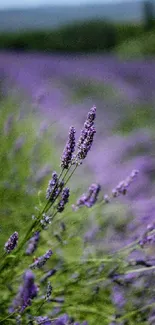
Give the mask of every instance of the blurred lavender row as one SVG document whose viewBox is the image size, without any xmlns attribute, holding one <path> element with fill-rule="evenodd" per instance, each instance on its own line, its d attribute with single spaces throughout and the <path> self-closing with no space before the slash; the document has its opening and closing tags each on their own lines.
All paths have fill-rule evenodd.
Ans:
<svg viewBox="0 0 155 325">
<path fill-rule="evenodd" d="M 133 235 L 142 230 L 153 221 L 155 214 L 155 205 L 153 197 L 155 190 L 154 178 L 155 173 L 154 136 L 148 125 L 123 136 L 112 132 L 113 128 L 120 123 L 124 116 L 129 116 L 133 112 L 135 107 L 130 104 L 140 104 L 155 105 L 155 61 L 151 59 L 143 60 L 122 61 L 115 56 L 93 55 L 77 55 L 33 54 L 10 53 L 0 52 L 0 68 L 2 79 L 6 93 L 10 92 L 11 87 L 15 88 L 17 93 L 25 95 L 29 97 L 32 103 L 43 115 L 45 119 L 50 117 L 52 122 L 56 121 L 60 123 L 65 135 L 70 125 L 74 125 L 79 131 L 81 122 L 90 106 L 94 104 L 97 106 L 97 132 L 94 143 L 94 147 L 87 160 L 87 165 L 91 174 L 92 182 L 97 182 L 107 191 L 112 189 L 134 169 L 138 169 L 140 172 L 139 181 L 134 183 L 132 190 L 128 192 L 128 197 L 132 199 L 132 207 L 128 207 L 130 214 L 136 216 L 135 222 L 129 222 L 127 231 L 132 233 Z M 96 87 L 104 86 L 111 86 L 110 94 L 107 97 L 91 94 L 92 82 Z M 83 95 L 82 99 L 77 101 L 73 99 L 76 91 L 83 88 L 87 90 L 90 86 L 89 92 Z M 125 217 L 128 219 L 128 212 Z M 121 199 L 125 202 L 125 198 Z M 100 91 L 102 94 L 102 87 Z"/>
</svg>

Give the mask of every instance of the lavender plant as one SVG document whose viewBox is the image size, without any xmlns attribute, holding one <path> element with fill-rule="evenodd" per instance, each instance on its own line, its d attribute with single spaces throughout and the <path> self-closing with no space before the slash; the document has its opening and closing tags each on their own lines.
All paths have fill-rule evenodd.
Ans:
<svg viewBox="0 0 155 325">
<path fill-rule="evenodd" d="M 96 109 L 94 106 L 89 112 L 76 145 L 74 126 L 70 128 L 67 143 L 62 155 L 60 165 L 61 169 L 59 174 L 53 172 L 46 191 L 45 204 L 41 203 L 37 208 L 38 213 L 34 215 L 28 229 L 24 235 L 20 235 L 20 231 L 15 231 L 4 244 L 0 269 L 0 285 L 1 291 L 6 293 L 1 295 L 0 310 L 0 324 L 39 324 L 54 325 L 119 324 L 134 324 L 138 321 L 142 325 L 151 323 L 153 317 L 154 299 L 149 285 L 155 267 L 151 259 L 143 257 L 139 260 L 135 254 L 143 253 L 144 246 L 154 244 L 154 225 L 149 225 L 144 235 L 121 248 L 107 252 L 102 249 L 97 249 L 98 243 L 91 246 L 82 239 L 79 235 L 81 229 L 84 225 L 84 215 L 88 218 L 94 211 L 103 210 L 107 203 L 112 203 L 120 195 L 127 195 L 130 185 L 138 174 L 136 169 L 128 177 L 117 185 L 110 195 L 103 193 L 100 184 L 93 183 L 89 188 L 87 193 L 83 194 L 73 206 L 74 199 L 68 185 L 70 179 L 87 156 L 92 146 L 95 133 L 95 125 Z M 138 295 L 141 291 L 137 289 L 139 279 L 147 279 L 147 287 L 148 301 L 141 306 L 138 300 Z M 76 211 L 67 217 L 71 204 Z M 131 295 L 134 300 L 132 305 L 130 301 Z M 136 257 L 131 257 L 134 252 Z"/>
</svg>

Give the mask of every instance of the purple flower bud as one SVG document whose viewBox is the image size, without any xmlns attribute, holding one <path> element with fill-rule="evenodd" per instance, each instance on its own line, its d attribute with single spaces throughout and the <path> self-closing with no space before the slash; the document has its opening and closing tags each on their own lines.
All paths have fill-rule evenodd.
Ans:
<svg viewBox="0 0 155 325">
<path fill-rule="evenodd" d="M 74 127 L 70 127 L 69 133 L 68 140 L 64 149 L 63 154 L 61 160 L 61 167 L 65 169 L 69 169 L 68 168 L 72 160 L 73 153 L 75 150 L 75 129 Z"/>
<path fill-rule="evenodd" d="M 63 189 L 61 196 L 61 200 L 59 202 L 57 206 L 57 210 L 58 212 L 62 212 L 63 211 L 65 206 L 68 201 L 70 192 L 69 187 L 68 189 L 67 187 Z"/>
<path fill-rule="evenodd" d="M 57 271 L 56 269 L 53 269 L 49 271 L 41 278 L 40 282 L 44 282 L 50 277 L 54 275 Z"/>
<path fill-rule="evenodd" d="M 31 255 L 37 248 L 37 245 L 40 237 L 40 233 L 38 230 L 30 239 L 28 243 L 28 248 L 27 246 L 26 253 L 27 255 Z"/>
<path fill-rule="evenodd" d="M 54 325 L 66 325 L 69 320 L 69 318 L 67 314 L 63 314 L 65 315 L 60 316 L 56 321 Z"/>
<path fill-rule="evenodd" d="M 78 162 L 86 158 L 87 155 L 91 148 L 96 131 L 94 127 L 95 126 L 92 126 L 88 129 L 87 134 L 87 135 L 85 139 L 81 145 L 79 147 L 77 154 L 77 162 Z"/>
<path fill-rule="evenodd" d="M 48 187 L 46 193 L 46 199 L 51 201 L 52 203 L 56 197 L 58 193 L 58 176 L 56 172 L 54 171 L 52 174 L 52 178 L 49 182 Z"/>
<path fill-rule="evenodd" d="M 35 297 L 36 297 L 38 292 L 38 288 L 35 284 L 34 281 L 35 277 L 31 270 L 27 270 L 24 275 L 23 278 L 23 284 L 19 289 L 19 291 L 13 302 L 13 303 L 10 309 L 10 312 L 15 312 L 13 311 L 17 308 L 20 308 L 20 312 L 23 312 L 26 307 L 31 305 L 31 300 Z"/>
<path fill-rule="evenodd" d="M 40 268 L 45 265 L 45 264 L 47 261 L 51 256 L 52 255 L 52 251 L 50 250 L 48 250 L 44 255 L 36 259 L 36 261 L 32 264 L 30 266 L 31 269 Z"/>
<path fill-rule="evenodd" d="M 119 183 L 116 187 L 116 188 L 112 190 L 112 196 L 115 197 L 119 196 L 120 194 L 125 195 L 130 184 L 131 184 L 138 174 L 138 170 L 133 170 L 130 175 L 131 176 L 129 176 L 124 180 Z"/>
<path fill-rule="evenodd" d="M 4 250 L 9 254 L 10 253 L 14 250 L 17 245 L 18 241 L 18 232 L 14 232 L 10 237 L 7 242 L 6 242 L 4 246 Z"/>
<path fill-rule="evenodd" d="M 52 325 L 52 321 L 46 316 L 37 316 L 39 317 L 34 317 L 34 319 L 38 325 Z"/>
<path fill-rule="evenodd" d="M 76 205 L 72 205 L 74 211 L 75 210 L 82 206 L 86 206 L 90 208 L 91 207 L 96 203 L 98 197 L 99 191 L 100 193 L 101 186 L 98 184 L 93 183 L 89 188 L 87 193 L 84 193 L 77 201 Z"/>
</svg>

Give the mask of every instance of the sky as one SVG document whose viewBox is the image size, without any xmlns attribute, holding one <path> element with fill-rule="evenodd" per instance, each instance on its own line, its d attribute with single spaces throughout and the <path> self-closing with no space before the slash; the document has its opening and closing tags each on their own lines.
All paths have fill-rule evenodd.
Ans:
<svg viewBox="0 0 155 325">
<path fill-rule="evenodd" d="M 45 5 L 62 5 L 67 4 L 71 5 L 75 4 L 85 4 L 94 3 L 98 3 L 102 4 L 103 3 L 107 3 L 111 2 L 114 3 L 122 1 L 122 2 L 126 2 L 129 0 L 21 0 L 0 0 L 0 9 L 11 8 L 16 8 L 21 7 L 19 8 L 26 7 L 33 7 Z"/>
</svg>

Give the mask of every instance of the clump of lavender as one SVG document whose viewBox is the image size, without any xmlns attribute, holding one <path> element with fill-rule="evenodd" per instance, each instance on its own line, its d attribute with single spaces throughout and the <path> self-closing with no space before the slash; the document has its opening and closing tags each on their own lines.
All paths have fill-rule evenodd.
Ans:
<svg viewBox="0 0 155 325">
<path fill-rule="evenodd" d="M 76 205 L 74 205 L 72 206 L 73 210 L 77 210 L 78 208 L 82 206 L 86 206 L 90 208 L 91 207 L 96 203 L 98 197 L 99 191 L 100 193 L 101 186 L 98 184 L 93 183 L 90 187 L 89 186 L 88 192 L 84 193 L 77 201 Z"/>
<path fill-rule="evenodd" d="M 5 250 L 7 254 L 11 253 L 15 248 L 17 246 L 18 240 L 18 232 L 14 232 L 10 237 L 7 242 L 6 242 L 4 246 L 4 250 Z"/>
<path fill-rule="evenodd" d="M 51 257 L 52 253 L 52 252 L 53 251 L 49 250 L 42 256 L 41 256 L 35 260 L 35 262 L 30 265 L 30 267 L 31 269 L 40 268 L 45 265 L 45 264 L 50 257 Z"/>
<path fill-rule="evenodd" d="M 71 125 L 69 132 L 68 140 L 64 149 L 61 159 L 61 167 L 64 169 L 68 169 L 70 164 L 71 163 L 73 154 L 75 150 L 75 128 L 72 126 Z"/>
<path fill-rule="evenodd" d="M 82 129 L 80 137 L 77 144 L 77 148 L 78 148 L 76 156 L 74 158 L 73 163 L 79 164 L 83 163 L 82 162 L 86 157 L 91 148 L 93 142 L 94 136 L 96 132 L 94 125 L 94 121 L 96 117 L 96 108 L 97 107 L 93 106 L 88 113 L 83 129 Z"/>
<path fill-rule="evenodd" d="M 148 225 L 146 230 L 139 241 L 139 244 L 142 248 L 148 245 L 155 244 L 155 233 L 153 232 L 155 229 L 155 225 Z"/>
<path fill-rule="evenodd" d="M 49 182 L 48 187 L 46 193 L 46 199 L 51 201 L 52 202 L 54 201 L 58 194 L 58 174 L 54 171 L 52 174 L 52 178 Z"/>
<path fill-rule="evenodd" d="M 24 311 L 26 307 L 31 305 L 31 300 L 36 297 L 38 292 L 38 288 L 36 284 L 34 283 L 35 277 L 32 271 L 31 270 L 27 270 L 24 275 L 23 278 L 23 284 L 19 289 L 19 291 L 13 302 L 11 307 L 9 311 L 12 312 L 14 312 L 17 308 L 20 313 Z"/>
<path fill-rule="evenodd" d="M 112 196 L 115 197 L 119 196 L 120 194 L 125 195 L 127 192 L 127 190 L 130 185 L 134 180 L 138 174 L 140 172 L 137 170 L 133 170 L 129 176 L 124 180 L 119 183 L 112 191 Z"/>
<path fill-rule="evenodd" d="M 65 187 L 67 188 L 64 188 L 61 194 L 61 199 L 58 204 L 57 206 L 57 210 L 58 212 L 62 212 L 64 210 L 65 206 L 67 203 L 69 198 L 70 192 L 69 188 Z"/>
<path fill-rule="evenodd" d="M 37 248 L 38 242 L 40 237 L 40 233 L 38 230 L 30 239 L 28 243 L 28 248 L 27 246 L 26 253 L 27 255 L 31 255 Z"/>
</svg>

